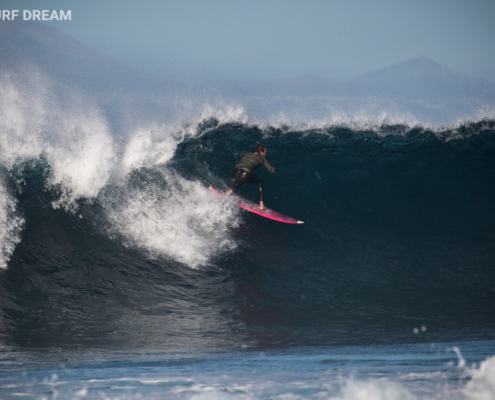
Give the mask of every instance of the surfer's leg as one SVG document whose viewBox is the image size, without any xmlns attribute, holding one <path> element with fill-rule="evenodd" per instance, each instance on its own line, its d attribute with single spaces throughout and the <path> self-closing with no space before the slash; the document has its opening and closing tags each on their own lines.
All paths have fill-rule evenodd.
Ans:
<svg viewBox="0 0 495 400">
<path fill-rule="evenodd" d="M 245 171 L 235 168 L 234 167 L 233 174 L 233 179 L 237 182 L 231 189 L 226 192 L 227 196 L 233 193 L 240 187 L 245 183 L 247 183 L 247 175 L 250 174 Z"/>
<path fill-rule="evenodd" d="M 263 210 L 267 207 L 264 206 L 263 200 L 264 188 L 263 181 L 261 178 L 258 183 L 259 190 L 260 204 L 260 209 Z"/>
<path fill-rule="evenodd" d="M 263 201 L 264 191 L 264 184 L 263 179 L 262 179 L 256 175 L 251 173 L 249 177 L 250 178 L 249 183 L 254 184 L 258 184 L 260 203 L 260 209 L 263 210 L 267 207 L 265 207 Z"/>
<path fill-rule="evenodd" d="M 230 194 L 234 192 L 240 187 L 243 185 L 243 182 L 237 182 L 236 185 L 233 186 L 230 190 L 231 193 L 227 193 Z"/>
<path fill-rule="evenodd" d="M 245 183 L 252 184 L 258 184 L 259 189 L 260 205 L 260 209 L 263 210 L 266 208 L 263 202 L 263 197 L 264 191 L 263 180 L 255 174 L 244 171 L 234 167 L 233 174 L 233 178 L 237 181 L 236 185 L 226 192 L 227 195 L 231 194 L 237 190 L 241 186 Z"/>
</svg>

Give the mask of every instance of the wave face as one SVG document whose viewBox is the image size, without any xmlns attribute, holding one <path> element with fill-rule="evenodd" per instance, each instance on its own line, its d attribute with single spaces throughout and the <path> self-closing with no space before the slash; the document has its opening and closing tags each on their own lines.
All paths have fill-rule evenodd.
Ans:
<svg viewBox="0 0 495 400">
<path fill-rule="evenodd" d="M 2 341 L 19 346 L 81 345 L 187 348 L 238 348 L 240 343 L 259 348 L 300 345 L 381 343 L 484 337 L 494 329 L 495 279 L 495 121 L 482 121 L 440 131 L 396 125 L 359 129 L 335 126 L 313 129 L 290 126 L 258 126 L 247 123 L 209 118 L 178 128 L 139 129 L 126 139 L 115 139 L 96 111 L 84 108 L 84 118 L 64 123 L 58 135 L 53 122 L 48 133 L 25 129 L 32 139 L 4 127 L 0 195 L 1 272 L 0 291 Z M 268 147 L 268 161 L 278 169 L 274 175 L 264 172 L 267 207 L 306 222 L 301 226 L 287 226 L 241 211 L 230 202 L 220 200 L 207 189 L 210 184 L 225 190 L 231 185 L 231 172 L 242 150 L 250 150 L 261 141 Z M 256 202 L 257 188 L 246 185 L 237 193 Z"/>
</svg>

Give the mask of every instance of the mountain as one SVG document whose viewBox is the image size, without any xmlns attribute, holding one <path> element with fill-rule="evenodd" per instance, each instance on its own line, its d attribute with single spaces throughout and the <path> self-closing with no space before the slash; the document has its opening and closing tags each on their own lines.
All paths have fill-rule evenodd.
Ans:
<svg viewBox="0 0 495 400">
<path fill-rule="evenodd" d="M 129 91 L 166 93 L 177 89 L 174 84 L 152 76 L 124 65 L 115 60 L 88 47 L 66 34 L 39 22 L 31 21 L 14 20 L 0 24 L 0 70 L 17 70 L 29 65 L 34 65 L 53 78 L 69 86 L 96 92 L 114 92 Z"/>
<path fill-rule="evenodd" d="M 495 99 L 495 85 L 481 79 L 458 73 L 425 57 L 417 57 L 375 72 L 363 74 L 347 81 L 345 85 L 347 93 L 354 95 L 359 95 L 389 97 L 400 97 L 430 99 L 449 98 L 460 97 L 464 98 Z"/>
<path fill-rule="evenodd" d="M 246 95 L 265 96 L 269 95 L 278 96 L 328 96 L 367 97 L 372 96 L 395 99 L 402 98 L 430 101 L 440 101 L 445 98 L 456 99 L 470 99 L 495 101 L 495 85 L 483 80 L 455 72 L 425 57 L 417 57 L 377 71 L 363 74 L 351 79 L 344 83 L 338 83 L 328 79 L 315 76 L 306 76 L 287 79 L 233 83 L 224 87 L 224 92 Z"/>
<path fill-rule="evenodd" d="M 206 95 L 294 97 L 328 96 L 341 97 L 378 97 L 395 100 L 403 99 L 432 102 L 441 102 L 447 99 L 456 102 L 495 102 L 495 85 L 483 80 L 458 73 L 425 57 L 417 57 L 377 71 L 363 74 L 351 79 L 344 83 L 338 83 L 326 78 L 311 75 L 287 79 L 197 84 L 190 89 L 126 66 L 110 57 L 96 51 L 65 34 L 40 22 L 16 20 L 0 23 L 0 70 L 18 70 L 28 65 L 34 65 L 56 81 L 85 91 L 100 93 L 119 93 L 126 92 L 134 96 L 140 93 L 160 96 L 194 91 Z"/>
</svg>

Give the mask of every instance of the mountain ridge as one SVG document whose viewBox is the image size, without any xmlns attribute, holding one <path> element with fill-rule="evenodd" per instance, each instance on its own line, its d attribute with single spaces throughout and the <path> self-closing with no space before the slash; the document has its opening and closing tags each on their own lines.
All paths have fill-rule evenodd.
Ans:
<svg viewBox="0 0 495 400">
<path fill-rule="evenodd" d="M 33 21 L 11 21 L 0 25 L 0 70 L 20 69 L 24 65 L 33 64 L 39 67 L 57 80 L 80 89 L 96 92 L 124 92 L 160 95 L 197 92 L 233 96 L 297 96 L 305 97 L 318 96 L 382 97 L 393 99 L 407 98 L 423 101 L 441 101 L 446 98 L 474 100 L 479 101 L 495 101 L 495 85 L 482 79 L 468 76 L 454 71 L 426 57 L 415 57 L 397 64 L 356 76 L 342 83 L 315 75 L 307 75 L 281 79 L 208 83 L 192 86 L 179 85 L 163 77 L 154 76 L 128 66 L 106 55 L 95 50 L 64 33 L 41 23 Z"/>
<path fill-rule="evenodd" d="M 0 24 L 0 55 L 0 68 L 4 70 L 18 69 L 25 65 L 36 65 L 49 75 L 66 84 L 97 92 L 129 90 L 136 91 L 163 91 L 176 89 L 174 84 L 127 66 L 111 57 L 101 53 L 80 42 L 68 35 L 51 27 L 35 21 L 16 21 Z"/>
</svg>

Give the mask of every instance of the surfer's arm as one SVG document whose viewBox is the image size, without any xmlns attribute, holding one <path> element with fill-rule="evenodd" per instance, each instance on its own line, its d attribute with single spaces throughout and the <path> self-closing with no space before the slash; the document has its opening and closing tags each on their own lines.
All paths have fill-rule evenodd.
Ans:
<svg viewBox="0 0 495 400">
<path fill-rule="evenodd" d="M 274 173 L 275 171 L 275 167 L 271 166 L 267 160 L 265 158 L 263 162 L 263 163 L 266 168 L 267 168 L 270 173 Z"/>
</svg>

